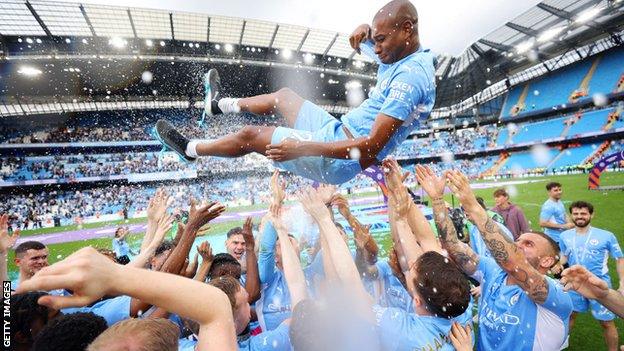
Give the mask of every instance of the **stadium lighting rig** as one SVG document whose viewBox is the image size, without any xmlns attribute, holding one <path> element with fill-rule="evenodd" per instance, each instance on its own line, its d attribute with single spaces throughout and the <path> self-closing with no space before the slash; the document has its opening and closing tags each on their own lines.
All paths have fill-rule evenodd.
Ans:
<svg viewBox="0 0 624 351">
<path fill-rule="evenodd" d="M 602 7 L 594 7 L 579 14 L 575 21 L 578 23 L 584 23 L 590 20 L 598 15 L 603 9 Z"/>
<path fill-rule="evenodd" d="M 114 37 L 109 40 L 109 44 L 114 47 L 117 48 L 122 48 L 126 46 L 127 42 L 127 41 L 119 37 Z"/>
<path fill-rule="evenodd" d="M 544 43 L 549 41 L 553 39 L 566 28 L 562 26 L 558 27 L 555 27 L 548 30 L 544 32 L 538 37 L 537 41 L 541 43 Z"/>
<path fill-rule="evenodd" d="M 34 77 L 39 75 L 43 72 L 39 69 L 34 67 L 28 66 L 22 66 L 17 72 L 20 74 L 30 77 Z"/>
</svg>

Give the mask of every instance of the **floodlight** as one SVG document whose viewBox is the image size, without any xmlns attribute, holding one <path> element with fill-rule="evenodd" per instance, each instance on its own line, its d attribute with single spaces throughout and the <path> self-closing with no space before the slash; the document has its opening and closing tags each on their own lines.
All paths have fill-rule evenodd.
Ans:
<svg viewBox="0 0 624 351">
<path fill-rule="evenodd" d="M 37 68 L 29 66 L 23 66 L 17 71 L 19 74 L 23 74 L 23 75 L 32 77 L 40 75 L 43 72 Z"/>
</svg>

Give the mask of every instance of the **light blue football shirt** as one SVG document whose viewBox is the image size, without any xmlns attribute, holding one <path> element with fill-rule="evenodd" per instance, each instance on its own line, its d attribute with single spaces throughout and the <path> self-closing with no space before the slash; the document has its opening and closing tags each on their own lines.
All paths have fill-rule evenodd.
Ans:
<svg viewBox="0 0 624 351">
<path fill-rule="evenodd" d="M 546 221 L 550 221 L 554 222 L 558 224 L 563 224 L 567 223 L 565 206 L 563 204 L 561 200 L 556 202 L 549 198 L 549 199 L 545 201 L 541 208 L 540 216 L 540 220 Z M 543 228 L 545 234 L 549 235 L 552 239 L 559 243 L 561 233 L 565 230 L 561 229 L 547 228 Z"/>
<path fill-rule="evenodd" d="M 343 116 L 341 120 L 356 137 L 369 136 L 377 115 L 381 113 L 399 120 L 403 121 L 402 126 L 397 130 L 376 157 L 381 161 L 406 139 L 412 131 L 420 126 L 420 121 L 425 120 L 429 115 L 435 102 L 435 56 L 427 50 L 421 49 L 394 63 L 390 64 L 381 63 L 373 52 L 372 41 L 361 44 L 362 52 L 376 60 L 379 64 L 377 75 L 377 83 L 367 99 L 359 106 Z"/>
<path fill-rule="evenodd" d="M 479 323 L 478 350 L 527 350 L 559 350 L 568 334 L 569 318 L 572 312 L 572 302 L 570 296 L 565 292 L 560 284 L 549 277 L 545 277 L 548 285 L 548 295 L 545 302 L 539 305 L 532 301 L 519 285 L 507 285 L 508 274 L 491 258 L 481 257 L 476 273 L 473 277 L 481 282 L 482 294 L 479 303 Z"/>
<path fill-rule="evenodd" d="M 610 282 L 610 278 L 608 274 L 608 268 L 607 264 L 609 255 L 615 259 L 624 258 L 622 251 L 615 235 L 611 232 L 590 226 L 587 234 L 583 235 L 578 235 L 575 229 L 566 230 L 561 235 L 560 247 L 562 255 L 566 256 L 570 265 L 578 264 L 585 267 L 594 274 L 602 279 Z"/>
</svg>

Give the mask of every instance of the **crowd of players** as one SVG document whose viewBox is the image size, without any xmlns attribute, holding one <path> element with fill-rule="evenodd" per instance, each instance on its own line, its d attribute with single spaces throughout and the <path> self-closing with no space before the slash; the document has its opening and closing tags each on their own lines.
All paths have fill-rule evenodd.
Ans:
<svg viewBox="0 0 624 351">
<path fill-rule="evenodd" d="M 465 175 L 453 169 L 440 174 L 426 166 L 416 166 L 414 177 L 428 196 L 435 225 L 431 226 L 403 183 L 403 171 L 393 159 L 384 160 L 385 181 L 389 190 L 388 213 L 392 242 L 387 260 L 379 257 L 379 244 L 351 211 L 347 199 L 328 186 L 313 188 L 289 185 L 276 172 L 270 180 L 265 202 L 269 209 L 255 230 L 251 219 L 227 232 L 226 253 L 214 253 L 207 242 L 193 248 L 195 238 L 205 225 L 222 214 L 226 207 L 216 202 L 191 203 L 187 219 L 178 223 L 172 240 L 167 239 L 173 223 L 175 209 L 191 198 L 193 191 L 169 192 L 162 189 L 153 194 L 147 205 L 148 226 L 139 251 L 133 259 L 122 230 L 117 231 L 113 250 L 84 248 L 50 267 L 46 257 L 56 254 L 37 241 L 27 241 L 14 248 L 19 277 L 12 287 L 17 290 L 11 297 L 11 340 L 15 350 L 106 350 L 129 349 L 154 350 L 472 350 L 475 344 L 479 350 L 559 350 L 565 343 L 577 313 L 590 310 L 603 327 L 608 348 L 615 351 L 618 343 L 613 314 L 605 306 L 622 315 L 622 289 L 611 290 L 605 258 L 609 255 L 616 259 L 620 281 L 624 279 L 624 258 L 614 235 L 590 225 L 595 208 L 585 201 L 573 201 L 567 214 L 561 200 L 562 186 L 554 182 L 547 185 L 548 198 L 540 213 L 540 225 L 546 233 L 531 230 L 521 208 L 510 202 L 508 194 L 501 188 L 494 193 L 496 207 L 489 211 L 474 194 Z M 287 226 L 300 205 L 319 233 L 304 237 Z M 1 270 L 6 281 L 6 256 L 19 234 L 9 235 L 9 217 L 0 216 L 0 254 L 5 256 Z M 443 197 L 447 186 L 459 200 L 468 223 L 459 226 Z M 336 222 L 335 216 L 344 217 L 353 233 L 355 252 L 350 252 L 346 230 Z M 293 204 L 285 205 L 286 194 L 295 192 Z M 305 249 L 311 259 L 302 263 L 300 252 Z M 561 283 L 551 277 L 570 265 L 562 274 Z M 208 190 L 201 199 L 213 198 Z M 478 323 L 478 333 L 474 332 L 473 322 Z"/>
</svg>

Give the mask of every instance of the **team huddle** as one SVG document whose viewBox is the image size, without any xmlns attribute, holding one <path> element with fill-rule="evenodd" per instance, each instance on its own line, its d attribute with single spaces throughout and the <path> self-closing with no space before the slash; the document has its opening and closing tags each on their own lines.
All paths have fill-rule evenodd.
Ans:
<svg viewBox="0 0 624 351">
<path fill-rule="evenodd" d="M 439 175 L 423 165 L 415 168 L 416 179 L 430 200 L 435 225 L 431 225 L 407 191 L 400 166 L 390 158 L 383 162 L 386 183 L 389 189 L 388 215 L 393 243 L 387 260 L 379 258 L 379 247 L 366 227 L 351 212 L 349 202 L 332 186 L 300 189 L 289 209 L 285 204 L 285 185 L 276 171 L 271 180 L 272 201 L 254 237 L 252 218 L 227 233 L 226 252 L 214 255 L 207 241 L 198 246 L 195 263 L 187 261 L 194 241 L 201 228 L 225 211 L 217 202 L 198 206 L 193 200 L 186 224 L 179 223 L 174 240 L 164 240 L 174 221 L 167 208 L 168 195 L 160 190 L 150 202 L 147 231 L 138 255 L 124 265 L 116 263 L 127 260 L 124 238 L 118 235 L 115 252 L 84 248 L 52 266 L 47 265 L 48 250 L 43 244 L 28 240 L 14 249 L 20 274 L 11 299 L 12 335 L 18 349 L 53 350 L 122 350 L 141 344 L 141 350 L 315 350 L 382 350 L 477 349 L 557 350 L 563 347 L 576 313 L 590 310 L 603 326 L 608 347 L 617 346 L 617 331 L 613 322 L 615 316 L 605 306 L 622 315 L 622 294 L 608 290 L 609 281 L 605 258 L 609 255 L 617 259 L 620 274 L 623 256 L 613 234 L 590 226 L 593 205 L 579 200 L 569 205 L 573 222 L 568 222 L 560 204 L 561 184 L 548 183 L 550 197 L 543 206 L 540 220 L 544 226 L 560 227 L 559 238 L 540 232 L 522 232 L 515 238 L 504 222 L 512 217 L 486 210 L 475 196 L 467 178 L 456 170 Z M 319 230 L 306 263 L 300 257 L 301 240 L 289 232 L 286 220 L 300 204 Z M 470 235 L 459 235 L 443 196 L 447 186 L 460 201 L 470 224 Z M 7 235 L 7 217 L 3 215 L 1 245 L 4 256 L 17 237 Z M 352 228 L 355 251 L 350 252 L 346 230 L 335 221 L 339 213 Z M 574 265 L 563 272 L 562 284 L 550 277 L 564 264 Z M 498 210 L 512 207 L 499 190 Z M 71 329 L 72 339 L 60 338 Z M 478 334 L 474 333 L 473 322 L 479 323 Z"/>
</svg>

